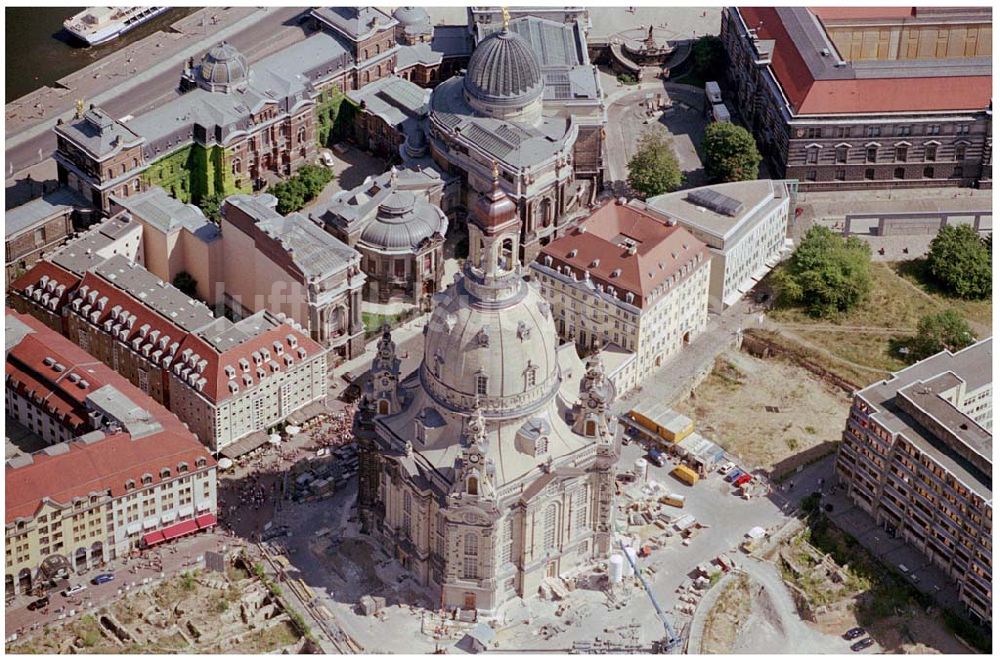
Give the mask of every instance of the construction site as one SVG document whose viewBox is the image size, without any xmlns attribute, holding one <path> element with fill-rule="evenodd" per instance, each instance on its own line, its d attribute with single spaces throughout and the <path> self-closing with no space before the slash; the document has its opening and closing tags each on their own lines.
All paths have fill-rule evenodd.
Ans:
<svg viewBox="0 0 1000 662">
<path fill-rule="evenodd" d="M 70 610 L 61 615 L 56 624 L 35 631 L 8 644 L 5 652 L 27 654 L 111 654 L 244 653 L 248 654 L 308 652 L 312 649 L 301 628 L 266 584 L 243 565 L 227 563 L 223 571 L 196 569 L 162 581 L 142 583 L 134 587 L 126 583 L 118 593 L 122 596 L 109 606 L 94 610 Z"/>
</svg>

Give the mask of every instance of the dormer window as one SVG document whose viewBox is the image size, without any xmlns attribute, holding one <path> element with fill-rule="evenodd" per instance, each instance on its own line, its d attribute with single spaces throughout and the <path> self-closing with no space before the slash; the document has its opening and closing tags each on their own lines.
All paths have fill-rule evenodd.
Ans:
<svg viewBox="0 0 1000 662">
<path fill-rule="evenodd" d="M 545 436 L 540 436 L 535 440 L 534 449 L 534 455 L 537 457 L 548 453 L 548 438 Z"/>
<path fill-rule="evenodd" d="M 136 487 L 136 482 L 133 480 L 128 480 L 125 484 L 125 489 L 128 491 L 134 490 Z"/>
<path fill-rule="evenodd" d="M 206 459 L 203 457 L 198 457 L 196 460 L 196 467 L 202 467 L 206 466 Z"/>
<path fill-rule="evenodd" d="M 160 478 L 162 479 L 169 478 L 171 474 L 170 470 L 167 468 L 163 468 L 160 472 Z"/>
<path fill-rule="evenodd" d="M 152 476 L 149 474 L 144 474 L 141 478 L 141 484 L 143 485 L 147 485 L 152 483 Z"/>
<path fill-rule="evenodd" d="M 188 463 L 184 462 L 180 462 L 178 466 L 178 473 L 183 473 L 188 471 L 189 467 Z"/>
</svg>

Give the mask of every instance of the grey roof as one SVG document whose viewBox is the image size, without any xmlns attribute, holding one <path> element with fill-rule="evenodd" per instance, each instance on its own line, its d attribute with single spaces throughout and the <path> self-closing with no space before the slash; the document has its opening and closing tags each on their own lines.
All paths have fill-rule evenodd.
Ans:
<svg viewBox="0 0 1000 662">
<path fill-rule="evenodd" d="M 471 55 L 473 48 L 471 37 L 466 26 L 435 26 L 431 44 L 432 49 L 446 57 L 462 57 Z"/>
<path fill-rule="evenodd" d="M 992 383 L 992 338 L 987 338 L 954 354 L 944 351 L 894 374 L 892 378 L 878 382 L 858 392 L 858 396 L 872 405 L 875 410 L 871 417 L 892 434 L 901 434 L 968 486 L 975 489 L 987 499 L 991 499 L 992 435 L 938 394 L 963 380 L 971 392 Z M 909 412 L 918 410 L 939 422 L 945 430 L 933 431 L 918 421 Z"/>
<path fill-rule="evenodd" d="M 537 55 L 540 66 L 561 65 L 577 65 L 588 63 L 586 51 L 581 49 L 581 42 L 577 37 L 575 24 L 560 23 L 531 16 L 525 16 L 510 21 L 509 29 L 524 39 Z M 501 30 L 501 26 L 494 24 L 478 25 L 482 38 Z M 582 47 L 586 47 L 585 41 Z"/>
<path fill-rule="evenodd" d="M 435 117 L 466 141 L 486 151 L 494 159 L 519 167 L 538 164 L 558 152 L 561 148 L 570 128 L 569 120 L 561 117 L 543 117 L 538 126 L 527 126 L 490 118 L 476 116 L 463 97 L 461 89 L 463 83 L 461 77 L 454 77 L 442 83 L 435 89 L 431 99 L 431 107 Z"/>
<path fill-rule="evenodd" d="M 396 25 L 396 20 L 378 9 L 370 6 L 366 7 L 323 7 L 312 9 L 312 15 L 346 36 L 354 40 L 360 41 L 375 31 L 376 28 L 384 26 L 388 27 Z"/>
<path fill-rule="evenodd" d="M 788 195 L 787 189 L 781 180 L 768 180 L 764 179 L 718 184 L 655 196 L 645 201 L 648 207 L 690 228 L 696 229 L 718 240 L 711 245 L 715 248 L 721 248 L 735 241 L 754 226 L 753 220 L 762 218 L 772 207 L 766 203 L 780 204 Z M 699 204 L 692 195 L 699 191 L 709 191 L 721 194 L 742 205 L 742 211 L 732 216 Z"/>
<path fill-rule="evenodd" d="M 392 12 L 392 17 L 398 21 L 405 29 L 408 34 L 429 34 L 433 31 L 433 26 L 429 15 L 423 7 L 399 7 Z"/>
<path fill-rule="evenodd" d="M 270 313 L 266 310 L 262 310 L 235 323 L 224 317 L 215 319 L 212 323 L 198 330 L 197 334 L 207 342 L 217 351 L 221 353 L 240 345 L 257 336 L 280 325 L 279 321 Z"/>
<path fill-rule="evenodd" d="M 322 211 L 312 214 L 317 223 L 348 225 L 368 220 L 384 200 L 395 191 L 419 191 L 426 198 L 426 191 L 444 186 L 445 182 L 440 171 L 433 168 L 394 168 L 373 178 L 369 177 L 360 185 L 352 190 L 339 192 L 333 195 L 326 207 Z"/>
<path fill-rule="evenodd" d="M 196 330 L 212 322 L 215 318 L 211 310 L 203 303 L 188 296 L 170 284 L 160 279 L 137 263 L 131 262 L 122 255 L 114 255 L 91 270 L 97 274 L 183 330 L 189 332 Z"/>
<path fill-rule="evenodd" d="M 205 217 L 199 208 L 191 204 L 185 204 L 170 195 L 159 186 L 154 186 L 139 194 L 122 198 L 112 197 L 113 202 L 129 212 L 137 219 L 145 222 L 166 234 L 183 227 L 206 242 L 219 238 L 221 234 L 218 226 Z"/>
<path fill-rule="evenodd" d="M 447 230 L 447 218 L 438 207 L 417 199 L 413 193 L 404 191 L 396 191 L 389 194 L 379 206 L 376 215 L 362 230 L 361 239 L 364 243 L 377 249 L 414 251 L 425 241 L 435 236 L 444 237 Z"/>
<path fill-rule="evenodd" d="M 379 117 L 391 126 L 399 126 L 409 119 L 423 118 L 428 113 L 429 107 L 430 91 L 400 77 L 392 75 L 348 93 L 350 99 L 359 104 L 363 102 L 367 111 Z"/>
<path fill-rule="evenodd" d="M 485 101 L 507 100 L 534 96 L 541 92 L 542 83 L 539 57 L 528 42 L 520 35 L 512 30 L 503 29 L 488 36 L 477 45 L 470 59 L 464 81 L 464 88 L 470 95 Z"/>
<path fill-rule="evenodd" d="M 137 404 L 113 385 L 105 385 L 88 394 L 86 398 L 88 409 L 98 411 L 119 424 L 136 440 L 162 430 L 162 425 L 150 412 Z"/>
<path fill-rule="evenodd" d="M 98 107 L 93 107 L 84 113 L 83 117 L 70 122 L 56 125 L 55 130 L 98 160 L 102 160 L 123 149 L 138 144 L 142 141 L 142 137 Z"/>
<path fill-rule="evenodd" d="M 260 196 L 237 195 L 226 199 L 226 204 L 235 206 L 253 218 L 258 228 L 281 245 L 291 256 L 292 261 L 307 279 L 324 278 L 348 268 L 353 261 L 360 260 L 359 253 L 324 230 L 308 218 L 297 212 L 284 217 L 263 202 Z"/>
<path fill-rule="evenodd" d="M 419 64 L 426 66 L 432 66 L 441 63 L 443 57 L 441 53 L 434 50 L 432 44 L 422 42 L 411 45 L 401 45 L 397 51 L 396 66 L 397 71 L 404 70 L 414 65 Z"/>
<path fill-rule="evenodd" d="M 52 255 L 49 260 L 55 264 L 78 276 L 82 276 L 85 272 L 102 263 L 107 257 L 99 253 L 111 243 L 119 238 L 124 234 L 137 229 L 141 227 L 139 223 L 122 215 L 117 215 L 108 219 L 68 244 Z"/>
<path fill-rule="evenodd" d="M 217 86 L 225 87 L 238 84 L 246 80 L 249 72 L 249 67 L 246 57 L 233 46 L 227 42 L 223 41 L 210 49 L 202 59 L 198 74 L 199 82 L 209 85 L 212 90 Z"/>
<path fill-rule="evenodd" d="M 67 187 L 62 187 L 53 191 L 20 206 L 5 211 L 5 236 L 9 238 L 39 223 L 76 208 L 88 208 L 93 206 L 75 191 Z"/>
<path fill-rule="evenodd" d="M 195 125 L 204 126 L 208 145 L 215 143 L 218 135 L 224 145 L 232 134 L 250 129 L 249 114 L 267 102 L 278 102 L 286 112 L 313 95 L 312 83 L 326 78 L 348 67 L 354 60 L 342 41 L 330 33 L 321 32 L 258 61 L 249 68 L 245 84 L 230 88 L 228 92 L 220 91 L 213 92 L 199 87 L 147 113 L 140 115 L 129 121 L 129 126 L 149 142 L 148 150 L 158 141 L 179 134 L 183 140 L 192 139 Z"/>
<path fill-rule="evenodd" d="M 9 353 L 12 348 L 16 346 L 22 341 L 24 337 L 31 333 L 34 333 L 34 329 L 29 326 L 13 315 L 8 313 L 5 316 L 5 353 Z"/>
</svg>

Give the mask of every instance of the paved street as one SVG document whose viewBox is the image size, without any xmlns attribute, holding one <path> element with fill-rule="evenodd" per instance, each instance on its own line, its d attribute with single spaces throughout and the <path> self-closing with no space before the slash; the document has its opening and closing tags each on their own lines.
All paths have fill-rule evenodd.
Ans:
<svg viewBox="0 0 1000 662">
<path fill-rule="evenodd" d="M 51 129 L 58 117 L 70 118 L 75 100 L 82 97 L 86 102 L 99 104 L 115 117 L 144 112 L 176 97 L 180 73 L 187 58 L 199 56 L 216 42 L 225 39 L 234 44 L 252 62 L 304 38 L 306 33 L 291 20 L 303 11 L 302 7 L 260 8 L 248 14 L 245 8 L 237 8 L 244 17 L 227 25 L 208 25 L 185 34 L 159 37 L 160 47 L 156 48 L 157 34 L 131 45 L 111 58 L 123 59 L 121 65 L 110 64 L 103 60 L 87 68 L 90 77 L 76 76 L 77 86 L 70 90 L 60 90 L 52 100 L 46 99 L 49 106 L 42 121 L 30 124 L 23 117 L 19 129 L 8 123 L 5 147 L 8 179 L 26 168 L 48 159 L 56 144 Z M 20 103 L 16 101 L 6 107 L 8 116 L 15 111 L 20 118 L 25 111 L 11 110 Z M 216 8 L 205 10 L 209 14 L 224 14 L 225 9 Z"/>
</svg>

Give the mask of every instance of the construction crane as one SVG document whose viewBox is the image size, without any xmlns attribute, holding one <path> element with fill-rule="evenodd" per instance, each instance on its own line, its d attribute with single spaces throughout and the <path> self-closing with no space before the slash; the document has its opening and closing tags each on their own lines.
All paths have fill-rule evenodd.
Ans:
<svg viewBox="0 0 1000 662">
<path fill-rule="evenodd" d="M 641 570 L 626 549 L 624 542 L 618 541 L 623 554 L 642 584 L 646 593 L 650 600 L 656 612 L 658 618 L 663 625 L 665 633 L 665 638 L 661 645 L 661 652 L 671 653 L 681 644 L 681 640 L 671 625 L 667 616 L 663 611 L 655 597 L 651 587 L 643 575 Z"/>
</svg>

